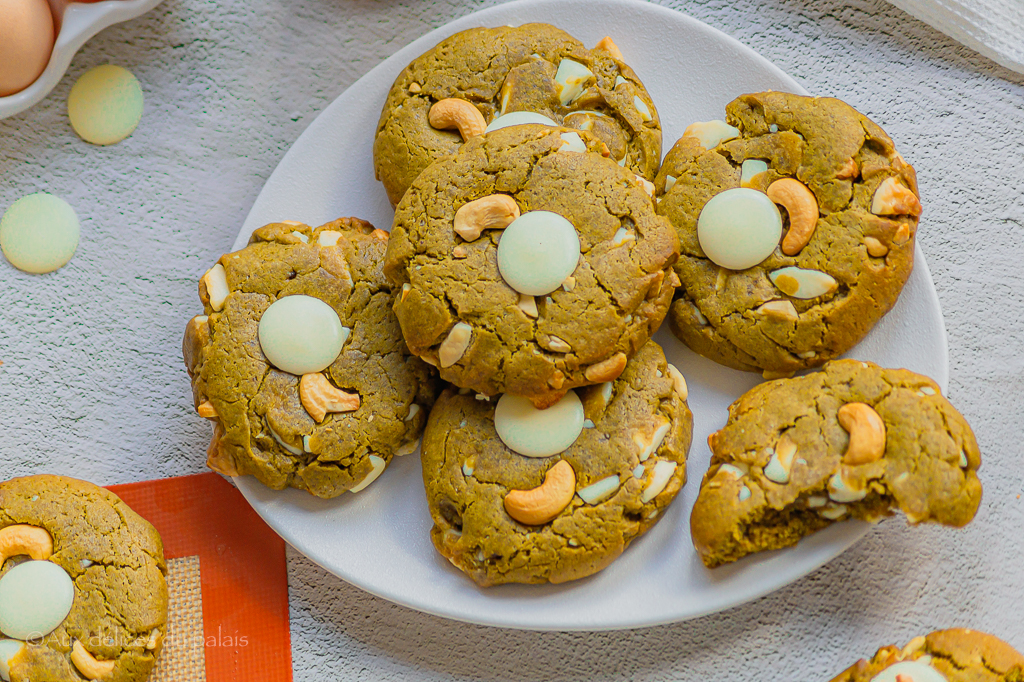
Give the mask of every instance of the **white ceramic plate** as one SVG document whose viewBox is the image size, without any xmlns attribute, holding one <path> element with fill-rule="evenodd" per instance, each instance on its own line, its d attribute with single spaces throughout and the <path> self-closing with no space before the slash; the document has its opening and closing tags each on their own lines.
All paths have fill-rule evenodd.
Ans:
<svg viewBox="0 0 1024 682">
<path fill-rule="evenodd" d="M 158 5 L 163 0 L 106 0 L 102 2 L 69 4 L 64 10 L 54 48 L 46 68 L 36 81 L 26 89 L 12 95 L 0 98 L 0 119 L 15 115 L 39 102 L 53 89 L 63 76 L 75 54 L 83 44 L 104 28 L 139 16 Z M 64 1 L 50 2 L 55 8 L 59 8 Z"/>
<path fill-rule="evenodd" d="M 725 368 L 691 353 L 665 329 L 655 337 L 688 380 L 695 427 L 688 467 L 689 482 L 660 523 L 601 574 L 562 586 L 504 586 L 480 590 L 434 550 L 429 538 L 430 523 L 417 455 L 397 459 L 380 479 L 363 492 L 324 502 L 296 489 L 275 493 L 248 476 L 235 480 L 256 511 L 294 547 L 336 575 L 378 596 L 426 612 L 475 623 L 541 630 L 594 630 L 639 627 L 681 620 L 725 609 L 776 590 L 836 557 L 865 533 L 868 525 L 856 522 L 839 523 L 787 550 L 760 555 L 714 571 L 705 570 L 690 542 L 688 517 L 711 456 L 705 438 L 725 423 L 727 406 L 761 377 Z M 294 219 L 316 226 L 342 215 L 360 216 L 387 230 L 394 215 L 382 187 L 374 178 L 371 147 L 380 110 L 391 83 L 407 63 L 448 35 L 467 28 L 544 21 L 564 28 L 590 46 L 609 32 L 651 93 L 662 117 L 666 151 L 691 121 L 722 118 L 725 104 L 741 93 L 771 89 L 805 92 L 795 81 L 737 41 L 681 13 L 634 0 L 521 0 L 466 16 L 415 41 L 365 75 L 329 106 L 300 137 L 265 184 L 234 246 L 241 249 L 253 229 L 275 220 Z M 917 265 L 895 309 L 850 354 L 887 366 L 904 367 L 929 375 L 945 388 L 947 380 L 947 350 L 940 308 L 924 259 L 918 250 Z"/>
</svg>

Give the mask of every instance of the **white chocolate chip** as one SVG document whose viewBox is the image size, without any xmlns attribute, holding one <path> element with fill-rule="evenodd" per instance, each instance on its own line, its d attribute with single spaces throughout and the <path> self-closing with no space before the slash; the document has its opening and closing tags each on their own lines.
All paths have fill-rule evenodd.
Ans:
<svg viewBox="0 0 1024 682">
<path fill-rule="evenodd" d="M 930 657 L 925 656 L 914 660 L 901 661 L 887 667 L 874 677 L 869 682 L 896 682 L 907 679 L 911 682 L 947 682 L 947 678 L 937 670 L 929 665 Z"/>
<path fill-rule="evenodd" d="M 765 161 L 757 159 L 746 159 L 741 166 L 741 170 L 740 187 L 751 187 L 753 179 L 758 175 L 768 171 L 768 165 Z"/>
<path fill-rule="evenodd" d="M 682 400 L 686 401 L 688 398 L 688 388 L 685 379 L 680 371 L 673 365 L 670 362 L 667 366 L 668 377 L 673 381 L 673 389 L 680 398 Z"/>
<path fill-rule="evenodd" d="M 810 359 L 816 357 L 817 353 L 814 351 L 809 351 L 805 352 L 797 353 L 795 355 L 801 359 Z"/>
<path fill-rule="evenodd" d="M 936 392 L 933 388 L 926 386 L 920 388 L 921 393 L 926 394 L 924 395 L 932 396 L 936 394 Z"/>
<path fill-rule="evenodd" d="M 555 127 L 557 123 L 544 115 L 532 112 L 519 111 L 501 115 L 492 120 L 486 127 L 484 132 L 487 133 L 504 128 L 518 125 L 535 124 Z"/>
<path fill-rule="evenodd" d="M 520 293 L 517 307 L 528 317 L 536 319 L 539 315 L 535 297 L 530 295 Z"/>
<path fill-rule="evenodd" d="M 821 508 L 827 505 L 829 501 L 827 497 L 822 495 L 813 495 L 808 497 L 807 501 L 808 507 L 814 509 Z"/>
<path fill-rule="evenodd" d="M 776 483 L 785 484 L 789 482 L 793 460 L 797 451 L 797 445 L 786 435 L 782 435 L 773 451 L 769 462 L 764 471 L 765 477 Z"/>
<path fill-rule="evenodd" d="M 630 232 L 624 227 L 620 227 L 613 236 L 611 242 L 611 247 L 616 248 L 636 239 L 635 235 Z"/>
<path fill-rule="evenodd" d="M 834 501 L 838 503 L 846 503 L 859 501 L 863 499 L 867 496 L 867 490 L 855 490 L 851 488 L 843 478 L 841 473 L 836 473 L 830 479 L 828 485 L 829 497 Z"/>
<path fill-rule="evenodd" d="M 583 427 L 586 429 L 590 429 L 595 428 L 595 425 L 593 421 L 589 419 L 585 419 L 583 423 Z"/>
<path fill-rule="evenodd" d="M 572 547 L 578 547 L 580 543 L 576 540 L 572 538 L 571 537 L 568 541 L 568 545 Z"/>
<path fill-rule="evenodd" d="M 560 152 L 568 152 L 583 153 L 587 151 L 586 145 L 578 133 L 569 132 L 571 133 L 562 133 L 560 136 L 563 142 L 562 146 L 557 150 Z"/>
<path fill-rule="evenodd" d="M 288 444 L 268 425 L 268 430 L 275 441 L 284 449 L 288 452 L 294 455 L 301 455 L 303 451 Z"/>
<path fill-rule="evenodd" d="M 293 231 L 290 233 L 304 243 L 308 243 L 309 239 L 307 235 L 297 231 Z"/>
<path fill-rule="evenodd" d="M 645 470 L 644 464 L 639 464 L 633 469 L 632 474 L 634 478 L 639 479 L 643 477 Z"/>
<path fill-rule="evenodd" d="M 403 456 L 411 454 L 419 448 L 422 439 L 417 439 L 400 445 L 395 451 L 395 456 Z"/>
<path fill-rule="evenodd" d="M 303 451 L 307 453 L 312 453 L 310 441 L 310 436 L 305 434 L 302 438 L 303 447 Z"/>
<path fill-rule="evenodd" d="M 226 278 L 226 272 L 223 266 L 219 263 L 204 274 L 203 281 L 205 282 L 211 307 L 215 311 L 219 311 L 223 309 L 224 303 L 230 292 L 228 286 Z"/>
<path fill-rule="evenodd" d="M 601 393 L 600 394 L 604 405 L 606 406 L 610 403 L 613 393 L 613 382 L 608 381 L 600 385 L 600 389 Z"/>
<path fill-rule="evenodd" d="M 749 488 L 744 484 L 740 489 L 738 496 L 739 501 L 743 502 L 751 497 L 751 492 Z"/>
<path fill-rule="evenodd" d="M 340 231 L 326 230 L 320 232 L 317 237 L 317 243 L 321 246 L 336 246 L 343 235 Z"/>
<path fill-rule="evenodd" d="M 635 175 L 638 184 L 648 195 L 653 197 L 655 189 L 655 185 L 641 176 L 639 175 Z"/>
<path fill-rule="evenodd" d="M 660 447 L 671 426 L 671 422 L 664 416 L 658 415 L 659 424 L 655 428 L 652 433 L 648 434 L 640 431 L 635 431 L 632 436 L 633 441 L 640 449 L 639 460 L 642 462 L 646 461 L 650 455 L 657 451 Z"/>
<path fill-rule="evenodd" d="M 784 293 L 795 298 L 804 299 L 813 299 L 832 292 L 839 286 L 836 280 L 828 274 L 819 271 L 794 267 L 787 267 L 770 273 L 768 278 Z"/>
<path fill-rule="evenodd" d="M 712 149 L 722 142 L 739 137 L 740 133 L 739 129 L 720 120 L 713 120 L 705 122 L 696 122 L 687 127 L 684 132 L 683 137 L 695 137 L 705 149 Z"/>
<path fill-rule="evenodd" d="M 745 469 L 733 464 L 726 463 L 721 465 L 716 473 L 716 475 L 723 473 L 737 479 L 742 478 L 747 472 Z"/>
<path fill-rule="evenodd" d="M 671 175 L 666 175 L 665 179 L 664 188 L 664 193 L 668 193 L 672 188 L 676 184 L 677 178 Z"/>
<path fill-rule="evenodd" d="M 655 463 L 650 481 L 641 496 L 641 502 L 647 503 L 663 492 L 671 478 L 671 477 L 678 465 L 676 462 L 662 460 Z"/>
<path fill-rule="evenodd" d="M 560 100 L 563 105 L 568 105 L 582 94 L 587 82 L 594 78 L 593 72 L 584 65 L 570 59 L 561 59 L 555 77 L 555 81 Z"/>
<path fill-rule="evenodd" d="M 968 463 L 969 465 L 968 459 L 965 452 L 962 450 L 960 454 L 959 461 L 959 466 L 964 469 L 968 468 Z"/>
<path fill-rule="evenodd" d="M 372 468 L 368 475 L 357 485 L 349 490 L 350 492 L 357 493 L 363 490 L 376 480 L 384 470 L 385 466 L 385 460 L 375 455 L 369 455 L 369 459 L 371 463 Z"/>
<path fill-rule="evenodd" d="M 404 420 L 404 421 L 408 422 L 415 418 L 421 409 L 421 407 L 417 404 L 414 403 L 410 405 L 408 413 Z"/>
<path fill-rule="evenodd" d="M 639 114 L 644 122 L 649 122 L 653 120 L 652 113 L 647 105 L 640 97 L 635 95 L 633 98 L 633 103 Z"/>
<path fill-rule="evenodd" d="M 798 319 L 798 314 L 792 302 L 788 300 L 775 300 L 764 303 L 755 310 L 767 317 L 782 319 L 793 321 Z"/>
<path fill-rule="evenodd" d="M 777 125 L 772 123 L 769 127 L 769 131 L 772 133 L 777 133 L 779 129 Z"/>
<path fill-rule="evenodd" d="M 472 335 L 472 327 L 464 323 L 457 323 L 449 333 L 438 349 L 439 364 L 441 368 L 446 368 L 452 366 L 462 358 L 469 346 Z"/>
<path fill-rule="evenodd" d="M 625 78 L 620 75 L 618 76 L 617 76 L 614 82 L 613 88 L 617 88 L 620 84 L 626 83 L 628 82 Z"/>
<path fill-rule="evenodd" d="M 585 503 L 593 505 L 600 503 L 617 491 L 620 485 L 620 479 L 618 475 L 613 475 L 602 479 L 588 486 L 577 491 L 577 493 Z"/>
<path fill-rule="evenodd" d="M 474 468 L 466 464 L 462 464 L 462 472 L 464 476 L 468 477 L 473 476 Z"/>
<path fill-rule="evenodd" d="M 563 282 L 561 286 L 564 291 L 568 292 L 572 292 L 576 285 L 576 278 L 572 276 L 568 276 Z"/>
<path fill-rule="evenodd" d="M 818 514 L 824 518 L 831 520 L 836 520 L 845 515 L 847 511 L 847 506 L 840 504 L 836 504 L 831 502 L 819 510 Z"/>
</svg>

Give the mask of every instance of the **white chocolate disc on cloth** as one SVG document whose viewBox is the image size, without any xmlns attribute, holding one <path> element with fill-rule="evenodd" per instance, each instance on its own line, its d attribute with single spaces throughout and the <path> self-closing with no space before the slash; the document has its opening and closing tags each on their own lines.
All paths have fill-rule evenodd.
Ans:
<svg viewBox="0 0 1024 682">
<path fill-rule="evenodd" d="M 573 225 L 561 215 L 548 211 L 528 211 L 507 226 L 499 242 L 497 258 L 499 271 L 506 283 L 520 293 L 536 296 L 550 293 L 559 287 L 578 265 L 581 249 L 578 235 Z"/>
<path fill-rule="evenodd" d="M 555 404 L 544 410 L 537 409 L 527 398 L 505 394 L 499 398 L 494 415 L 494 424 L 499 437 L 509 448 L 521 455 L 539 458 L 548 457 L 564 451 L 576 441 L 583 429 L 585 416 L 582 403 L 574 391 L 570 390 Z"/>
<path fill-rule="evenodd" d="M 9 637 L 22 640 L 40 638 L 50 633 L 60 625 L 70 612 L 74 599 L 74 586 L 70 576 L 62 567 L 53 562 L 30 560 L 16 566 L 8 571 L 0 580 L 0 632 Z"/>
<path fill-rule="evenodd" d="M 318 299 L 307 295 L 293 295 L 279 299 L 269 306 L 260 319 L 258 335 L 261 347 L 269 362 L 280 370 L 300 376 L 304 374 L 320 372 L 332 364 L 339 354 L 351 330 L 343 326 L 336 312 L 329 305 Z"/>
<path fill-rule="evenodd" d="M 755 266 L 771 255 L 778 245 L 782 232 L 782 218 L 777 206 L 765 193 L 746 188 L 735 188 L 721 192 L 706 203 L 699 216 L 697 226 L 698 238 L 702 249 L 710 260 L 718 265 L 731 270 L 742 270 Z"/>
<path fill-rule="evenodd" d="M 98 145 L 110 145 L 121 141 L 131 135 L 139 124 L 143 111 L 143 93 L 139 82 L 132 73 L 121 67 L 107 64 L 90 69 L 77 80 L 68 95 L 68 116 L 74 130 L 85 141 Z"/>
<path fill-rule="evenodd" d="M 61 268 L 73 257 L 79 243 L 80 227 L 78 218 L 73 208 L 64 200 L 44 192 L 39 192 L 22 197 L 11 205 L 0 220 L 0 248 L 9 262 L 21 270 L 36 274 L 48 273 Z"/>
<path fill-rule="evenodd" d="M 513 112 L 496 117 L 488 124 L 484 132 L 487 133 L 504 128 L 518 125 L 531 124 L 537 124 L 549 126 L 556 126 L 557 124 L 551 119 L 541 114 L 523 111 Z"/>
</svg>

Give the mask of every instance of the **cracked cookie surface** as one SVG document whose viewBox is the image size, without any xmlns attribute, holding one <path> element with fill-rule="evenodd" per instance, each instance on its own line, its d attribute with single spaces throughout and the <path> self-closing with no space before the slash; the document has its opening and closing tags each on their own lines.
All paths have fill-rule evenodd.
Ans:
<svg viewBox="0 0 1024 682">
<path fill-rule="evenodd" d="M 845 103 L 832 98 L 813 98 L 777 92 L 741 95 L 726 107 L 726 121 L 739 129 L 739 135 L 708 150 L 694 137 L 682 137 L 670 150 L 655 182 L 659 213 L 671 219 L 681 240 L 681 256 L 675 268 L 681 282 L 668 317 L 673 332 L 693 350 L 728 367 L 779 375 L 820 365 L 852 348 L 895 303 L 913 267 L 914 241 L 920 211 L 914 169 L 899 156 L 886 132 Z M 737 271 L 723 269 L 706 257 L 698 239 L 697 222 L 704 205 L 715 195 L 741 186 L 741 166 L 745 160 L 766 160 L 767 171 L 754 176 L 746 186 L 764 191 L 776 180 L 795 177 L 813 193 L 820 214 L 807 244 L 795 255 L 785 255 L 780 248 L 754 267 Z M 768 275 L 789 266 L 824 273 L 835 281 L 830 291 L 811 299 L 797 298 L 782 291 Z M 908 206 L 873 208 L 877 190 L 886 182 L 886 187 L 902 192 Z M 872 210 L 910 212 L 876 215 Z M 782 210 L 786 228 L 790 227 L 786 210 Z"/>
<path fill-rule="evenodd" d="M 576 442 L 557 456 L 542 458 L 525 457 L 512 451 L 499 439 L 494 424 L 494 403 L 448 388 L 438 400 L 424 434 L 422 461 L 428 504 L 434 524 L 430 535 L 437 550 L 478 584 L 565 582 L 598 572 L 620 555 L 631 541 L 653 526 L 684 484 L 686 458 L 692 435 L 692 415 L 685 401 L 685 382 L 674 381 L 661 348 L 649 341 L 613 383 L 577 389 L 588 422 Z M 548 471 L 564 460 L 575 471 L 576 493 L 597 482 L 617 475 L 620 483 L 597 504 L 587 504 L 577 494 L 553 520 L 540 526 L 525 526 L 510 517 L 502 501 L 511 490 L 530 490 L 542 484 Z M 645 503 L 644 492 L 652 483 L 658 465 L 673 469 L 661 492 Z"/>
<path fill-rule="evenodd" d="M 661 129 L 654 103 L 633 70 L 601 49 L 589 50 L 568 34 L 550 25 L 533 23 L 517 27 L 473 28 L 451 36 L 412 62 L 397 78 L 384 104 L 374 143 L 374 163 L 377 178 L 382 181 L 393 205 L 397 204 L 413 181 L 432 161 L 455 153 L 464 143 L 457 130 L 437 130 L 428 123 L 428 112 L 434 103 L 451 97 L 472 102 L 488 124 L 502 112 L 528 111 L 542 114 L 559 124 L 592 131 L 605 142 L 614 160 L 648 179 L 653 179 L 661 159 Z M 563 58 L 586 66 L 594 75 L 577 98 L 563 106 L 554 77 Z M 644 114 L 637 108 L 636 99 L 643 103 Z"/>
<path fill-rule="evenodd" d="M 913 667 L 906 664 L 911 661 L 920 666 L 926 666 L 941 674 L 949 682 L 1024 682 L 1024 657 L 1005 642 L 992 635 L 967 629 L 946 629 L 916 638 L 902 648 L 892 645 L 881 648 L 870 660 L 862 659 L 830 682 L 870 682 L 880 675 L 890 680 L 885 671 L 892 675 L 905 674 L 907 679 L 924 682 L 923 675 L 914 676 Z"/>
<path fill-rule="evenodd" d="M 459 324 L 472 328 L 467 347 L 453 364 L 439 367 L 442 379 L 487 395 L 509 393 L 530 397 L 538 405 L 552 403 L 569 388 L 609 380 L 602 368 L 618 369 L 650 338 L 664 320 L 676 281 L 671 269 L 678 252 L 678 241 L 670 223 L 654 212 L 653 204 L 632 173 L 598 154 L 563 151 L 565 129 L 528 125 L 502 129 L 471 140 L 453 157 L 436 162 L 420 175 L 398 206 L 385 261 L 385 271 L 400 290 L 394 308 L 410 351 L 438 366 L 438 348 Z M 522 212 L 547 210 L 565 217 L 578 232 L 582 252 L 574 274 L 552 293 L 534 298 L 535 315 L 520 307 L 520 294 L 505 282 L 498 271 L 497 254 L 501 230 L 490 229 L 469 243 L 453 230 L 456 212 L 465 204 L 496 193 L 511 196 Z M 581 131 L 578 136 L 593 150 L 595 139 Z"/>
<path fill-rule="evenodd" d="M 59 476 L 41 475 L 13 479 L 0 484 L 0 529 L 20 523 L 47 530 L 53 541 L 53 552 L 49 559 L 67 572 L 74 583 L 74 600 L 69 614 L 54 631 L 40 639 L 31 640 L 11 661 L 11 682 L 44 680 L 55 682 L 79 682 L 83 678 L 72 662 L 72 648 L 77 641 L 98 661 L 113 662 L 113 671 L 103 677 L 104 682 L 132 682 L 145 680 L 153 669 L 164 638 L 168 607 L 165 563 L 161 538 L 155 529 L 112 493 L 87 482 Z M 8 559 L 0 569 L 2 576 L 27 556 Z"/>
<path fill-rule="evenodd" d="M 388 234 L 359 219 L 343 218 L 317 228 L 297 223 L 274 223 L 254 231 L 248 247 L 220 258 L 226 280 L 226 295 L 215 310 L 205 276 L 199 287 L 206 313 L 193 319 L 186 328 L 183 351 L 197 409 L 216 422 L 209 453 L 209 466 L 228 475 L 252 475 L 272 489 L 299 488 L 323 498 L 334 497 L 378 475 L 394 455 L 413 452 L 436 392 L 433 370 L 408 352 L 391 309 L 392 288 L 380 269 Z M 354 411 L 328 413 L 320 420 L 312 418 L 299 396 L 300 377 L 274 368 L 263 353 L 258 336 L 260 318 L 273 302 L 290 295 L 308 295 L 329 304 L 350 332 L 337 358 L 323 373 L 334 388 L 359 394 L 360 404 Z"/>
<path fill-rule="evenodd" d="M 794 545 L 803 537 L 842 519 L 856 518 L 874 522 L 901 510 L 910 523 L 935 522 L 959 528 L 972 520 L 980 504 L 982 489 L 976 473 L 981 463 L 977 442 L 968 424 L 931 379 L 904 369 L 887 369 L 857 360 L 836 360 L 811 375 L 762 383 L 730 405 L 727 426 L 708 437 L 713 456 L 691 516 L 691 533 L 696 548 L 706 566 L 713 567 L 736 560 L 751 553 Z M 848 452 L 852 438 L 839 421 L 839 409 L 850 403 L 865 403 L 880 417 L 884 427 L 884 449 L 875 460 L 851 465 Z"/>
</svg>

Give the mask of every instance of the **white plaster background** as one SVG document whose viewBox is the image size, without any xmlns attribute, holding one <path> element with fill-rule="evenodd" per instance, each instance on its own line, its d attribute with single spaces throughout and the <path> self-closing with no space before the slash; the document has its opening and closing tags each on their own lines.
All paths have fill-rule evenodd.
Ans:
<svg viewBox="0 0 1024 682">
<path fill-rule="evenodd" d="M 919 236 L 934 276 L 947 323 L 951 361 L 950 397 L 973 424 L 982 447 L 985 496 L 977 519 L 965 529 L 907 528 L 898 518 L 884 522 L 845 555 L 788 588 L 743 607 L 684 623 L 630 632 L 545 634 L 500 630 L 450 622 L 397 607 L 339 581 L 293 551 L 289 555 L 293 655 L 296 680 L 825 680 L 879 646 L 942 627 L 965 626 L 992 631 L 1024 651 L 1024 500 L 1021 424 L 1024 420 L 1024 76 L 1003 69 L 881 0 L 667 0 L 666 4 L 695 16 L 748 44 L 817 94 L 841 97 L 883 125 L 918 172 L 925 211 Z M 86 45 L 54 92 L 36 108 L 0 123 L 0 208 L 33 191 L 45 190 L 68 199 L 82 219 L 82 242 L 71 264 L 56 274 L 35 278 L 0 263 L 0 468 L 2 478 L 32 473 L 65 473 L 107 484 L 202 472 L 210 427 L 194 415 L 180 351 L 183 324 L 199 310 L 195 280 L 232 242 L 256 195 L 282 155 L 320 110 L 360 76 L 413 38 L 458 16 L 494 3 L 465 0 L 168 0 L 147 16 L 106 30 Z M 146 95 L 145 116 L 133 137 L 111 148 L 92 147 L 75 137 L 66 120 L 66 95 L 75 78 L 92 65 L 120 63 L 138 75 Z"/>
</svg>

